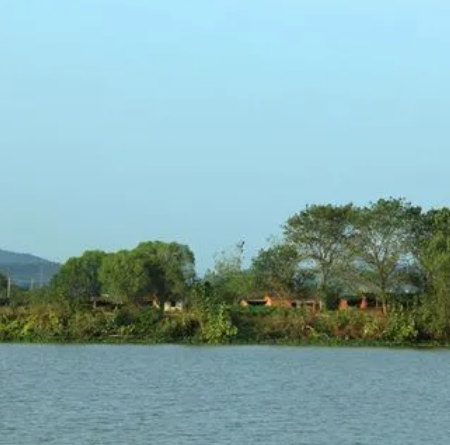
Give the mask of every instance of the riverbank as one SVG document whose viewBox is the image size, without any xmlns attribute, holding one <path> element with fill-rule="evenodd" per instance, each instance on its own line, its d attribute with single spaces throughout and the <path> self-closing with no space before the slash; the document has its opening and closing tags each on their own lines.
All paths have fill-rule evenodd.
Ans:
<svg viewBox="0 0 450 445">
<path fill-rule="evenodd" d="M 318 314 L 300 310 L 284 309 L 266 309 L 252 310 L 233 307 L 218 316 L 205 316 L 197 311 L 187 311 L 168 315 L 162 311 L 148 308 L 144 309 L 134 306 L 125 307 L 114 311 L 95 311 L 84 308 L 75 308 L 68 305 L 46 305 L 37 307 L 0 308 L 0 342 L 55 343 L 79 343 L 202 344 L 239 344 L 327 346 L 382 346 L 435 347 L 447 346 L 448 342 L 436 336 L 428 329 L 426 314 L 420 309 L 396 309 L 385 315 L 355 310 L 322 312 Z"/>
</svg>

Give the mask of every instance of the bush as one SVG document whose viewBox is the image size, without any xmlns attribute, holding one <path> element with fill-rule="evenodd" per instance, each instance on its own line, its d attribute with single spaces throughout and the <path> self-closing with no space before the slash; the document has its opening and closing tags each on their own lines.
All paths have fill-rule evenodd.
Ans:
<svg viewBox="0 0 450 445">
<path fill-rule="evenodd" d="M 182 313 L 163 318 L 158 324 L 157 328 L 154 332 L 153 340 L 160 342 L 165 342 L 169 343 L 174 342 L 185 342 L 190 339 L 198 338 L 200 326 L 198 319 L 191 315 Z"/>
<path fill-rule="evenodd" d="M 406 310 L 400 307 L 394 307 L 388 312 L 386 327 L 383 335 L 383 339 L 396 343 L 413 342 L 417 340 L 419 332 L 416 321 L 414 312 L 410 310 Z"/>
</svg>

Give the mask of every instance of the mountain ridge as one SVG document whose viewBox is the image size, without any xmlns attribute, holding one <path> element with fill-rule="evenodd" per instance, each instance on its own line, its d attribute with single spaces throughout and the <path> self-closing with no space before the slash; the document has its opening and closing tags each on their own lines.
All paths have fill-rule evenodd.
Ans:
<svg viewBox="0 0 450 445">
<path fill-rule="evenodd" d="M 61 266 L 60 264 L 29 253 L 19 253 L 6 250 L 0 249 L 0 272 L 10 277 L 11 277 L 13 283 L 19 286 L 26 287 L 31 287 L 35 284 L 42 285 L 48 284 L 51 279 L 59 270 Z"/>
</svg>

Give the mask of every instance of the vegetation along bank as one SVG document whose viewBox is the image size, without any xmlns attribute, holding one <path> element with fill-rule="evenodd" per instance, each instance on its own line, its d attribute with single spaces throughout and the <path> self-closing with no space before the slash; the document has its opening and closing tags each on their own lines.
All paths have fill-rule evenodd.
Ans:
<svg viewBox="0 0 450 445">
<path fill-rule="evenodd" d="M 116 252 L 88 251 L 79 257 L 69 259 L 45 287 L 30 289 L 12 285 L 5 274 L 0 274 L 0 341 L 113 342 L 180 343 L 240 343 L 331 344 L 335 343 L 384 344 L 447 344 L 450 339 L 450 210 L 446 208 L 424 210 L 402 199 L 382 199 L 363 207 L 352 205 L 311 205 L 289 218 L 283 226 L 283 236 L 280 241 L 260 250 L 247 268 L 243 265 L 244 243 L 238 243 L 235 248 L 218 255 L 214 268 L 201 277 L 196 274 L 194 254 L 188 246 L 157 241 L 143 242 L 133 249 Z"/>
</svg>

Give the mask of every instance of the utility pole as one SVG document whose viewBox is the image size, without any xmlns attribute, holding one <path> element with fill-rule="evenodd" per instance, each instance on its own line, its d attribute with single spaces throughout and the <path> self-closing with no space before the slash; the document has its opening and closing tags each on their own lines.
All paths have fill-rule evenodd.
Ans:
<svg viewBox="0 0 450 445">
<path fill-rule="evenodd" d="M 42 288 L 43 286 L 44 277 L 43 272 L 43 266 L 41 263 L 40 268 L 40 284 L 39 288 Z"/>
<path fill-rule="evenodd" d="M 12 277 L 8 276 L 7 287 L 7 299 L 10 300 L 11 292 L 11 278 Z"/>
</svg>

